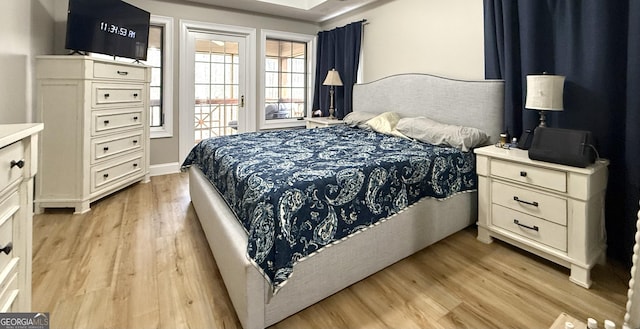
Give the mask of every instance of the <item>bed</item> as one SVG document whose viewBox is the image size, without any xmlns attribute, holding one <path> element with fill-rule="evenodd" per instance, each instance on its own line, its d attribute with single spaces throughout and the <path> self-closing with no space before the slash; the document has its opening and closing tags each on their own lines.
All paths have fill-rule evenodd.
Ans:
<svg viewBox="0 0 640 329">
<path fill-rule="evenodd" d="M 248 254 L 261 255 L 259 244 L 249 237 L 250 233 L 235 214 L 241 212 L 223 198 L 219 188 L 213 187 L 206 175 L 196 164 L 188 168 L 191 199 L 241 324 L 245 329 L 265 328 L 414 253 L 474 223 L 477 218 L 477 198 L 475 190 L 467 190 L 440 198 L 424 197 L 407 207 L 401 202 L 401 207 L 382 219 L 357 230 L 345 230 L 346 236 L 312 249 L 309 255 L 299 256 L 289 270 L 269 272 L 272 261 L 265 267 L 257 266 L 265 258 L 249 258 Z M 489 135 L 488 144 L 496 141 L 503 127 L 503 81 L 463 81 L 422 74 L 402 74 L 388 77 L 370 83 L 354 85 L 353 112 L 383 113 L 393 111 L 404 117 L 424 116 L 441 122 L 481 129 Z M 345 127 L 335 127 L 341 133 L 351 133 Z M 386 140 L 376 143 L 386 144 Z"/>
</svg>

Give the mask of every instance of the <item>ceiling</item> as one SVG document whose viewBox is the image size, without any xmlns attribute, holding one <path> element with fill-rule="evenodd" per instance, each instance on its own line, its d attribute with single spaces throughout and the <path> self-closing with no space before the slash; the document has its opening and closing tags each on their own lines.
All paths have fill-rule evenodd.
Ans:
<svg viewBox="0 0 640 329">
<path fill-rule="evenodd" d="M 220 7 L 229 8 L 246 11 L 301 20 L 310 22 L 319 23 L 356 9 L 378 0 L 185 0 L 188 2 L 195 2 Z"/>
</svg>

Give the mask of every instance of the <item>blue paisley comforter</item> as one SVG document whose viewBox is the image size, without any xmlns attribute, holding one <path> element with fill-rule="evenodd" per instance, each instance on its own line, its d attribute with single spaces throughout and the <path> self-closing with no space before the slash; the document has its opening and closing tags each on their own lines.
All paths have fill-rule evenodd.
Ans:
<svg viewBox="0 0 640 329">
<path fill-rule="evenodd" d="M 454 148 L 440 147 L 345 126 L 332 126 L 327 128 L 272 131 L 240 134 L 204 140 L 193 148 L 183 164 L 183 168 L 193 165 L 198 166 L 224 198 L 248 234 L 247 254 L 271 282 L 274 293 L 284 284 L 291 274 L 295 263 L 325 246 L 366 228 L 414 203 L 423 197 L 446 198 L 456 193 L 476 189 L 475 159 L 472 152 L 462 152 Z"/>
</svg>

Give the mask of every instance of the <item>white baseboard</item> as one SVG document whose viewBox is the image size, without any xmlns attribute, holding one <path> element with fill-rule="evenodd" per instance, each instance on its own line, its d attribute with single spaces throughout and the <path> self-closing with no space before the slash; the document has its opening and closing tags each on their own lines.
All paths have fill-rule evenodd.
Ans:
<svg viewBox="0 0 640 329">
<path fill-rule="evenodd" d="M 175 162 L 173 163 L 167 163 L 152 165 L 150 165 L 150 176 L 155 176 L 171 174 L 178 173 L 180 172 L 180 164 L 179 162 Z"/>
</svg>

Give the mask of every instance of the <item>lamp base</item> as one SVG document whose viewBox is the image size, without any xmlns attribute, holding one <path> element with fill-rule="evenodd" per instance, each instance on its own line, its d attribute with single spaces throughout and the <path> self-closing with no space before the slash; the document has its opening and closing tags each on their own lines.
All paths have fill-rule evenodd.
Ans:
<svg viewBox="0 0 640 329">
<path fill-rule="evenodd" d="M 336 117 L 334 115 L 334 87 L 332 84 L 330 87 L 330 98 L 329 119 L 336 119 Z"/>
<path fill-rule="evenodd" d="M 539 111 L 540 117 L 539 127 L 546 127 L 545 111 Z"/>
</svg>

